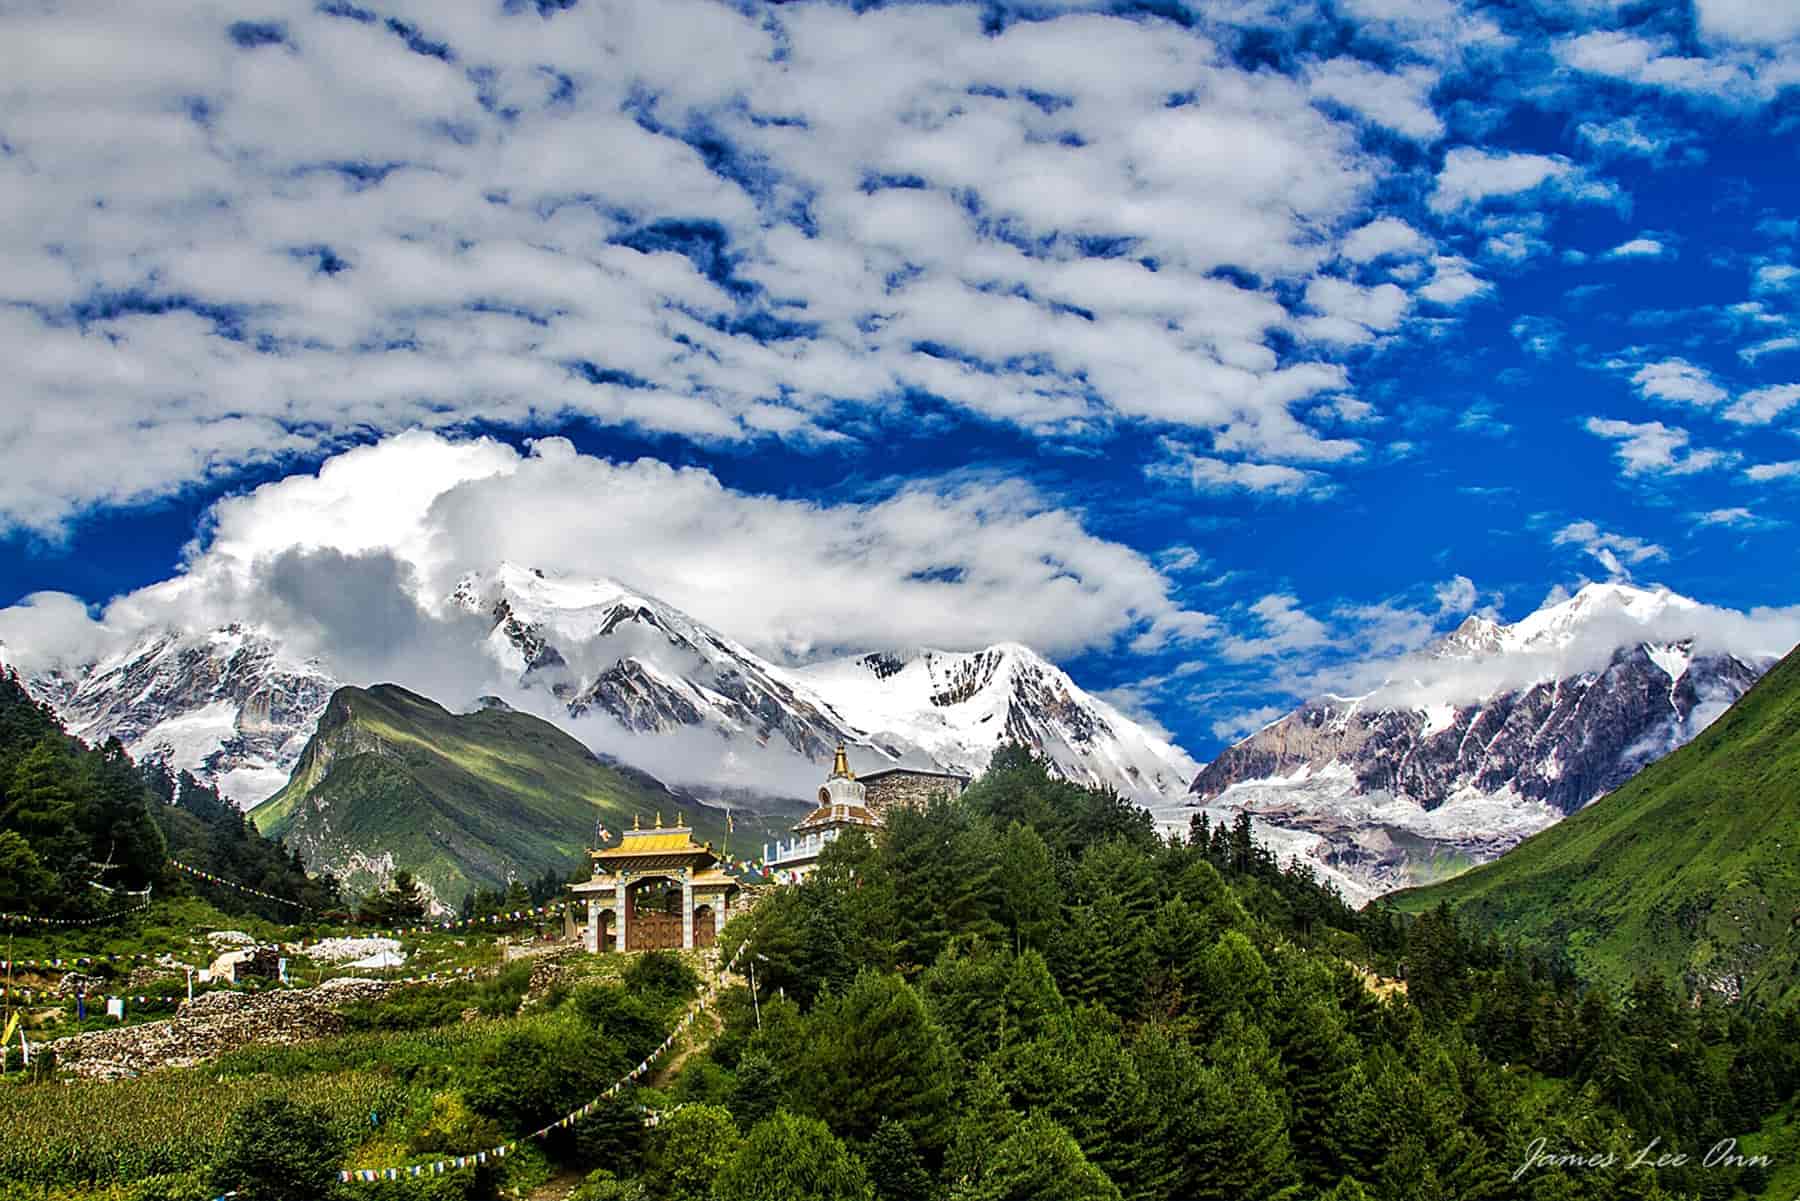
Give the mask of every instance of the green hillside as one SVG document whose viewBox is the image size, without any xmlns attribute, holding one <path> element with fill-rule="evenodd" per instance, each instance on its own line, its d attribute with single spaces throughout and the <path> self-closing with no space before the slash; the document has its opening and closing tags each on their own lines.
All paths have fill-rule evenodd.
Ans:
<svg viewBox="0 0 1800 1201">
<path fill-rule="evenodd" d="M 1646 768 L 1622 788 L 1527 841 L 1498 860 L 1444 883 L 1393 894 L 1391 902 L 1412 912 L 1449 901 L 1466 919 L 1546 949 L 1564 948 L 1578 972 L 1612 985 L 1643 971 L 1652 971 L 1692 988 L 1743 986 L 1746 995 L 1770 1001 L 1800 992 L 1800 701 L 1800 651 L 1782 661 L 1721 718 L 1688 745 Z"/>
<path fill-rule="evenodd" d="M 507 881 L 578 868 L 599 818 L 615 833 L 640 815 L 648 823 L 659 813 L 672 825 L 679 809 L 698 838 L 721 847 L 726 833 L 724 813 L 679 799 L 649 775 L 603 762 L 578 741 L 546 721 L 499 706 L 461 715 L 394 685 L 336 692 L 286 787 L 250 813 L 258 829 L 297 848 L 315 870 L 330 868 L 356 893 L 378 886 L 391 869 L 411 870 L 448 906 L 477 888 L 504 889 Z M 732 841 L 747 848 L 764 837 L 756 822 L 740 818 Z"/>
</svg>

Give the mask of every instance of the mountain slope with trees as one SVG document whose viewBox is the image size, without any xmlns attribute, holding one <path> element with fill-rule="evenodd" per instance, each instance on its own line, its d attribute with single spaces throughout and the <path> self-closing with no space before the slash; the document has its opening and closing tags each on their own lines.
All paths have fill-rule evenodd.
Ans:
<svg viewBox="0 0 1800 1201">
<path fill-rule="evenodd" d="M 704 1060 L 690 1061 L 673 1098 L 690 1104 L 667 1119 L 657 1140 L 701 1135 L 698 1111 L 707 1110 L 713 1163 L 735 1163 L 743 1130 L 783 1131 L 784 1156 L 824 1164 L 840 1140 L 865 1170 L 866 1189 L 825 1167 L 781 1193 L 733 1193 L 742 1177 L 724 1166 L 674 1192 L 609 1181 L 590 1197 L 667 1196 L 706 1201 L 741 1195 L 968 1201 L 1268 1201 L 1272 1199 L 1517 1201 L 1758 1196 L 1768 1176 L 1762 1167 L 1700 1168 L 1698 1155 L 1721 1139 L 1780 1125 L 1800 1074 L 1800 1018 L 1711 1002 L 1694 1008 L 1653 979 L 1612 998 L 1544 959 L 1503 947 L 1436 911 L 1408 922 L 1384 908 L 1356 914 L 1300 867 L 1282 868 L 1242 822 L 1221 831 L 1198 820 L 1187 842 L 1159 841 L 1147 817 L 1118 798 L 1065 784 L 1015 748 L 963 797 L 896 814 L 874 842 L 850 834 L 828 848 L 804 885 L 778 890 L 725 931 L 757 971 L 757 997 L 741 987 L 722 996 L 723 1029 Z M 1533 1140 L 1543 1135 L 1567 1152 L 1616 1157 L 1608 1166 L 1527 1165 Z M 1695 1157 L 1681 1168 L 1631 1167 L 1636 1151 L 1658 1136 Z M 1406 985 L 1370 989 L 1369 970 Z"/>
<path fill-rule="evenodd" d="M 311 879 L 299 857 L 257 833 L 235 808 L 189 774 L 172 775 L 162 762 L 134 763 L 115 738 L 96 749 L 69 735 L 50 708 L 32 699 L 20 681 L 10 673 L 0 677 L 0 911 L 66 921 L 91 919 L 129 906 L 148 887 L 152 897 L 196 891 L 222 911 L 292 921 L 305 906 L 321 911 L 337 905 L 336 885 L 330 878 Z M 293 905 L 199 882 L 170 866 L 171 859 L 289 900 Z"/>
<path fill-rule="evenodd" d="M 453 908 L 477 890 L 504 891 L 510 883 L 578 869 L 600 821 L 616 833 L 637 817 L 674 822 L 678 806 L 701 840 L 723 841 L 725 814 L 687 801 L 644 773 L 609 764 L 549 722 L 500 706 L 461 715 L 395 685 L 378 685 L 369 689 L 343 688 L 333 695 L 287 786 L 249 814 L 257 828 L 298 848 L 308 861 L 333 869 L 357 893 L 385 887 L 396 870 L 411 871 L 441 905 Z M 739 832 L 745 844 L 757 836 L 746 827 Z"/>
<path fill-rule="evenodd" d="M 1649 767 L 1620 788 L 1488 865 L 1433 887 L 1393 894 L 1394 905 L 1415 912 L 1446 902 L 1472 923 L 1544 948 L 1564 947 L 1577 972 L 1617 987 L 1647 970 L 1690 993 L 1710 991 L 1770 1000 L 1800 996 L 1800 693 L 1800 651 L 1773 667 L 1743 698 L 1691 743 Z"/>
</svg>

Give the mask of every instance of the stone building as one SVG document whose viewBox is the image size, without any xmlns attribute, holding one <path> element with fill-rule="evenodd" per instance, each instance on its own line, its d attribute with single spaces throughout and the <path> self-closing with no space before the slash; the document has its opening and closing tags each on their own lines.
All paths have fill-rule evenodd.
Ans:
<svg viewBox="0 0 1800 1201">
<path fill-rule="evenodd" d="M 970 783 L 970 778 L 959 774 L 902 767 L 889 767 L 870 772 L 859 777 L 866 790 L 867 806 L 878 818 L 883 818 L 890 809 L 897 806 L 924 807 L 935 795 L 960 796 Z"/>
<path fill-rule="evenodd" d="M 793 827 L 795 839 L 764 847 L 764 863 L 788 882 L 799 882 L 814 870 L 823 847 L 849 829 L 862 829 L 872 833 L 883 826 L 886 814 L 898 805 L 924 806 L 935 793 L 961 794 L 969 778 L 949 773 L 903 768 L 883 768 L 859 778 L 849 767 L 846 748 L 841 742 L 836 751 L 833 768 L 817 795 L 815 809 Z"/>
</svg>

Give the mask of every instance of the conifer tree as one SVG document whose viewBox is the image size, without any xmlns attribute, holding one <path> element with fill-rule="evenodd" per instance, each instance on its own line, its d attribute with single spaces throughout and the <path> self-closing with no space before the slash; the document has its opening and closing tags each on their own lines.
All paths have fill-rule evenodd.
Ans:
<svg viewBox="0 0 1800 1201">
<path fill-rule="evenodd" d="M 779 1104 L 782 1090 L 782 1080 L 775 1061 L 762 1050 L 750 1049 L 739 1059 L 729 1108 L 740 1126 L 750 1128 L 773 1114 Z"/>
<path fill-rule="evenodd" d="M 753 1128 L 735 1155 L 719 1171 L 712 1186 L 712 1201 L 872 1201 L 874 1196 L 865 1169 L 822 1121 L 781 1110 Z"/>
<path fill-rule="evenodd" d="M 842 997 L 824 997 L 807 1018 L 801 1059 L 788 1079 L 788 1095 L 796 1110 L 820 1117 L 842 1136 L 861 1143 L 872 1138 L 883 1117 L 901 1122 L 927 1158 L 939 1156 L 948 1136 L 954 1059 L 946 1039 L 915 990 L 897 975 L 864 970 Z"/>
<path fill-rule="evenodd" d="M 992 1161 L 976 1182 L 951 1190 L 951 1201 L 1120 1201 L 1121 1193 L 1102 1170 L 1089 1161 L 1074 1138 L 1053 1121 L 1041 1115 L 1025 1119 L 1016 1131 L 997 1147 Z"/>
<path fill-rule="evenodd" d="M 715 1105 L 700 1104 L 683 1106 L 665 1117 L 646 1145 L 644 1179 L 653 1196 L 670 1201 L 710 1201 L 715 1179 L 738 1154 L 743 1140 L 729 1112 Z"/>
<path fill-rule="evenodd" d="M 890 1119 L 883 1119 L 863 1156 L 876 1201 L 932 1201 L 933 1183 L 905 1127 Z"/>
<path fill-rule="evenodd" d="M 1015 952 L 1030 947 L 1042 949 L 1058 908 L 1058 897 L 1051 853 L 1043 838 L 1030 826 L 1014 821 L 1000 841 L 998 874 L 1003 920 L 1010 929 Z"/>
</svg>

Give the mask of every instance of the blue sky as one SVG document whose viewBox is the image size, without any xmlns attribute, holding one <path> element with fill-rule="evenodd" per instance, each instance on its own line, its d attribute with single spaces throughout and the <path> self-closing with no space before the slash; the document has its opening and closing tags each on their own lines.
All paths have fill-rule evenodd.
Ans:
<svg viewBox="0 0 1800 1201">
<path fill-rule="evenodd" d="M 893 642 L 965 647 L 1010 637 L 1044 647 L 1087 685 L 1160 722 L 1197 758 L 1293 701 L 1490 609 L 1510 620 L 1589 578 L 1657 582 L 1731 610 L 1792 607 L 1799 465 L 1800 9 L 1752 0 L 1480 4 L 1433 0 L 914 4 L 619 3 L 270 3 L 29 7 L 0 11 L 0 415 L 0 629 L 14 657 L 78 657 L 135 620 L 208 621 L 254 593 L 259 564 L 297 546 L 399 554 L 426 593 L 444 572 L 499 553 L 623 576 L 772 654 L 797 659 Z M 359 493 L 324 503 L 321 468 L 360 447 Z M 504 484 L 450 465 L 444 444 L 480 438 Z"/>
</svg>

